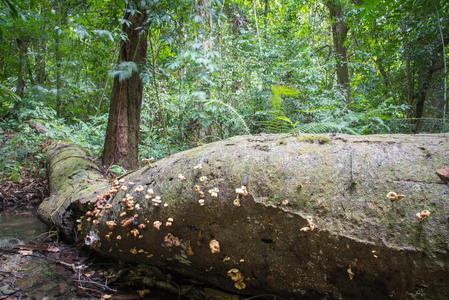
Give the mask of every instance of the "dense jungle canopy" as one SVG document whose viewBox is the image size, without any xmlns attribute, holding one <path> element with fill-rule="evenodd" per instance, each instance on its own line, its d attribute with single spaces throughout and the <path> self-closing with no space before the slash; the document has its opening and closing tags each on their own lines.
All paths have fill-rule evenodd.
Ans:
<svg viewBox="0 0 449 300">
<path fill-rule="evenodd" d="M 305 1 L 264 0 L 242 1 L 205 0 L 147 1 L 42 0 L 38 1 L 2 0 L 0 4 L 0 100 L 1 131 L 18 130 L 23 134 L 13 142 L 25 145 L 20 149 L 12 145 L 6 150 L 24 152 L 19 156 L 24 157 L 39 140 L 23 122 L 35 118 L 47 126 L 54 138 L 79 144 L 95 155 L 101 155 L 104 143 L 110 103 L 114 103 L 114 85 L 138 79 L 142 90 L 136 138 L 140 144 L 140 157 L 160 158 L 191 147 L 241 134 L 293 132 L 300 133 L 338 132 L 355 134 L 441 132 L 448 130 L 447 58 L 449 38 L 449 5 L 447 1 L 403 0 L 399 1 L 347 0 Z M 19 157 L 19 162 L 9 162 L 1 172 L 9 176 L 17 177 L 23 164 Z M 140 47 L 139 57 L 127 57 L 123 45 Z M 120 171 L 118 166 L 110 158 L 106 167 Z M 129 33 L 141 31 L 133 41 Z M 6 159 L 9 151 L 0 154 Z"/>
</svg>

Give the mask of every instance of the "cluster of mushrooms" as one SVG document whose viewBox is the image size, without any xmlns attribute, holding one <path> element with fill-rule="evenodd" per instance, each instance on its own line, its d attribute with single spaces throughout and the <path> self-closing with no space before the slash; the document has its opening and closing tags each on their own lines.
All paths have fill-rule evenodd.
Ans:
<svg viewBox="0 0 449 300">
<path fill-rule="evenodd" d="M 85 239 L 87 245 L 93 244 L 98 242 L 98 236 L 100 233 L 97 226 L 103 222 L 110 231 L 104 236 L 109 241 L 113 240 L 117 243 L 124 238 L 121 234 L 114 234 L 114 230 L 120 227 L 129 228 L 127 235 L 139 239 L 144 238 L 144 231 L 150 222 L 147 217 L 142 221 L 139 217 L 139 212 L 150 205 L 157 207 L 162 206 L 167 208 L 168 204 L 163 202 L 160 196 L 156 196 L 152 188 L 147 189 L 144 197 L 145 201 L 141 203 L 131 194 L 130 187 L 134 186 L 135 182 L 127 182 L 123 179 L 117 179 L 112 182 L 112 186 L 103 194 L 98 196 L 93 208 L 85 213 L 85 216 L 78 220 L 78 231 L 82 230 L 82 222 L 83 220 L 94 225 L 94 235 L 90 234 Z M 199 177 L 199 184 L 194 185 L 194 190 L 198 195 L 198 205 L 203 206 L 206 204 L 205 199 L 205 185 L 210 179 L 205 175 Z M 237 269 L 233 268 L 227 274 L 234 282 L 234 286 L 238 289 L 243 289 L 246 287 L 243 274 Z M 171 233 L 167 233 L 163 239 L 163 244 L 169 247 L 181 245 L 181 240 Z M 235 206 L 240 206 L 240 198 L 249 194 L 246 185 L 240 187 L 235 189 L 236 197 L 232 204 Z M 113 211 L 112 199 L 121 191 L 126 194 L 120 201 L 120 209 Z M 220 252 L 220 242 L 214 239 L 210 241 L 209 246 L 211 253 L 215 254 Z M 217 186 L 207 190 L 211 198 L 218 198 L 220 190 Z M 142 249 L 131 248 L 130 253 L 134 255 L 138 254 L 147 254 L 147 258 L 153 256 Z M 134 190 L 136 197 L 145 192 L 145 188 L 141 185 L 137 185 Z M 152 224 L 155 229 L 160 230 L 164 223 L 156 219 Z M 168 217 L 165 223 L 166 228 L 172 226 L 174 220 L 172 217 Z M 198 164 L 192 169 L 200 174 L 202 171 L 202 164 Z M 190 245 L 190 241 L 187 241 L 186 249 L 187 253 L 193 255 Z M 183 174 L 178 174 L 177 178 L 181 181 L 187 180 Z M 151 159 L 145 161 L 151 168 Z M 244 258 L 239 261 L 244 263 Z M 115 214 L 117 211 L 119 219 Z"/>
<path fill-rule="evenodd" d="M 406 197 L 407 196 L 400 194 L 396 194 L 398 193 L 392 191 L 388 193 L 386 197 L 391 201 L 394 202 L 396 202 Z M 420 212 L 416 213 L 416 215 L 415 215 L 418 221 L 421 222 L 430 217 L 430 211 L 426 209 L 425 209 Z"/>
</svg>

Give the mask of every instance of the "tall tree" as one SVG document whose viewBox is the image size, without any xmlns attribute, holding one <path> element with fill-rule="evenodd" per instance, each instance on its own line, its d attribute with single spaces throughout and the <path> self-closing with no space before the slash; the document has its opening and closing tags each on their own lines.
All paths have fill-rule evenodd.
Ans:
<svg viewBox="0 0 449 300">
<path fill-rule="evenodd" d="M 143 85 L 139 72 L 146 63 L 148 26 L 147 13 L 148 6 L 146 1 L 130 1 L 125 11 L 123 28 L 122 29 L 127 38 L 121 44 L 118 62 L 122 66 L 128 66 L 129 74 L 120 73 L 115 76 L 112 91 L 108 123 L 102 161 L 105 166 L 116 164 L 128 169 L 136 168 L 138 164 L 139 127 L 143 90 Z"/>
<path fill-rule="evenodd" d="M 346 93 L 346 100 L 350 102 L 350 97 L 351 93 L 350 88 L 350 82 L 348 64 L 348 59 L 347 48 L 345 44 L 346 39 L 348 31 L 348 27 L 345 21 L 344 11 L 344 7 L 341 0 L 326 0 L 326 6 L 328 7 L 332 26 L 332 32 L 334 47 L 335 55 L 336 53 L 337 71 L 336 69 L 338 84 L 344 89 Z"/>
</svg>

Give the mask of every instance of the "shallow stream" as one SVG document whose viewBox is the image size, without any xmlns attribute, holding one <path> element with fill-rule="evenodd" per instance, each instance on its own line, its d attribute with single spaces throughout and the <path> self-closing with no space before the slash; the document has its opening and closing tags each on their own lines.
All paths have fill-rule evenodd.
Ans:
<svg viewBox="0 0 449 300">
<path fill-rule="evenodd" d="M 10 251 L 11 246 L 28 244 L 33 239 L 43 233 L 48 231 L 48 227 L 43 223 L 34 215 L 0 215 L 0 251 L 0 284 L 0 299 L 75 299 L 77 298 L 73 288 L 72 277 L 72 273 L 66 270 L 63 266 L 56 264 L 55 259 L 48 258 L 58 253 L 49 253 L 47 256 L 35 251 L 14 252 Z"/>
<path fill-rule="evenodd" d="M 47 225 L 41 222 L 36 216 L 30 215 L 0 215 L 0 248 L 6 248 L 15 245 L 20 244 L 24 244 L 28 242 L 37 236 L 47 231 L 48 229 Z"/>
</svg>

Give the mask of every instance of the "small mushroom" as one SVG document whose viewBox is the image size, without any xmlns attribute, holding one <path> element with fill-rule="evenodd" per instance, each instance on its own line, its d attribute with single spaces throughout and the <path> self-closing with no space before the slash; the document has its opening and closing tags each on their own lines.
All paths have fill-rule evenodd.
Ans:
<svg viewBox="0 0 449 300">
<path fill-rule="evenodd" d="M 143 229 L 146 228 L 146 225 L 142 223 L 143 224 L 139 224 L 138 227 L 139 229 Z"/>
<path fill-rule="evenodd" d="M 416 218 L 417 218 L 419 222 L 421 222 L 429 217 L 430 217 L 430 211 L 426 210 L 425 210 L 421 211 L 422 212 L 416 214 Z"/>
<path fill-rule="evenodd" d="M 162 225 L 162 222 L 158 221 L 154 221 L 153 223 L 153 227 L 157 229 L 158 230 L 160 230 L 160 226 Z"/>
<path fill-rule="evenodd" d="M 152 201 L 152 202 L 154 206 L 158 206 L 160 205 L 162 201 L 161 202 L 161 198 L 160 196 L 156 196 Z"/>
<path fill-rule="evenodd" d="M 167 243 L 169 247 L 174 246 L 178 247 L 179 246 L 181 245 L 179 238 L 170 233 L 168 233 L 164 238 L 164 242 L 166 245 Z"/>
<path fill-rule="evenodd" d="M 230 279 L 235 282 L 234 285 L 236 288 L 240 290 L 246 288 L 246 284 L 244 282 L 244 277 L 243 275 L 238 269 L 235 268 L 231 269 L 227 272 L 228 277 L 232 278 Z"/>
<path fill-rule="evenodd" d="M 117 224 L 115 221 L 111 220 L 112 221 L 106 221 L 106 225 L 107 225 L 110 230 L 111 228 L 111 230 L 115 228 Z"/>
<path fill-rule="evenodd" d="M 98 225 L 99 223 L 99 221 L 98 220 L 94 220 L 91 222 L 95 225 Z"/>
<path fill-rule="evenodd" d="M 149 168 L 153 167 L 152 166 L 151 163 L 154 159 L 155 158 L 151 157 L 147 159 L 142 159 L 142 161 L 146 163 Z"/>
<path fill-rule="evenodd" d="M 350 266 L 347 270 L 348 276 L 349 274 L 349 279 L 352 280 L 353 280 L 355 274 L 352 270 Z"/>
<path fill-rule="evenodd" d="M 234 283 L 235 288 L 237 288 L 239 290 L 245 289 L 246 288 L 246 284 L 242 281 L 239 281 Z"/>
<path fill-rule="evenodd" d="M 220 245 L 218 241 L 214 239 L 212 240 L 211 240 L 209 244 L 210 250 L 212 254 L 219 253 L 220 251 Z"/>
<path fill-rule="evenodd" d="M 195 166 L 194 165 L 194 170 L 201 171 L 202 169 L 202 164 L 201 163 L 199 164 Z"/>
<path fill-rule="evenodd" d="M 104 207 L 106 210 L 111 209 L 113 206 L 111 204 L 107 203 Z"/>
<path fill-rule="evenodd" d="M 121 240 L 122 239 L 121 235 L 117 235 L 116 238 L 117 240 Z"/>
<path fill-rule="evenodd" d="M 186 180 L 186 177 L 182 174 L 178 174 L 177 177 L 180 181 L 182 181 Z"/>
<path fill-rule="evenodd" d="M 203 199 L 199 199 L 198 202 L 200 205 L 200 206 L 204 206 L 205 204 L 205 200 Z"/>
<path fill-rule="evenodd" d="M 126 192 L 128 189 L 128 187 L 124 185 L 123 184 L 120 188 L 121 190 Z"/>
<path fill-rule="evenodd" d="M 139 234 L 139 230 L 137 229 L 133 229 L 130 231 L 131 235 L 134 235 L 132 236 L 137 237 Z"/>
<path fill-rule="evenodd" d="M 388 193 L 386 197 L 391 201 L 394 202 L 398 201 L 406 197 L 404 196 L 406 195 L 399 194 L 399 195 L 396 193 L 391 191 L 391 192 Z"/>
<path fill-rule="evenodd" d="M 235 200 L 234 198 L 233 205 L 239 207 L 241 206 L 239 197 L 238 196 Z"/>
<path fill-rule="evenodd" d="M 211 197 L 215 198 L 219 197 L 218 196 L 219 189 L 217 187 L 213 187 L 215 188 L 208 190 L 208 192 L 211 196 Z"/>
<path fill-rule="evenodd" d="M 143 186 L 142 185 L 138 185 L 135 190 L 136 193 L 139 194 L 144 190 Z"/>
<path fill-rule="evenodd" d="M 130 218 L 125 219 L 121 222 L 121 226 L 123 227 L 127 227 L 135 221 L 135 218 L 134 217 L 130 217 Z"/>
<path fill-rule="evenodd" d="M 173 220 L 174 219 L 170 217 L 167 219 L 166 226 L 167 227 L 172 226 Z"/>
<path fill-rule="evenodd" d="M 236 188 L 235 193 L 236 191 L 236 194 L 244 196 L 247 196 L 248 195 L 248 191 L 246 187 L 247 186 L 242 185 L 240 188 Z"/>
<path fill-rule="evenodd" d="M 304 227 L 301 228 L 300 231 L 305 232 L 309 231 L 313 231 L 314 230 L 316 225 L 315 225 L 311 216 L 307 216 L 306 219 L 306 220 L 308 224 L 308 226 Z"/>
<path fill-rule="evenodd" d="M 126 216 L 127 212 L 126 214 L 126 211 L 123 211 L 122 214 L 121 212 L 119 216 L 122 217 Z"/>
<path fill-rule="evenodd" d="M 122 184 L 125 183 L 125 179 L 121 178 L 121 180 L 120 178 L 118 182 L 120 183 L 118 184 Z"/>
<path fill-rule="evenodd" d="M 207 182 L 208 178 L 205 176 L 201 176 L 199 179 L 199 180 L 201 184 L 205 184 Z"/>
</svg>

